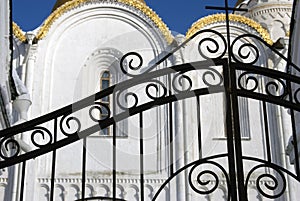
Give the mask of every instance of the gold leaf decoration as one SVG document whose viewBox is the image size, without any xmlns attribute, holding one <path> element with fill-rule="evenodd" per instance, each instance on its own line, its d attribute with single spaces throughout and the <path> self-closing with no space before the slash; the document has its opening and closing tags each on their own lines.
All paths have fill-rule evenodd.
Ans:
<svg viewBox="0 0 300 201">
<path fill-rule="evenodd" d="M 18 26 L 14 21 L 12 25 L 13 25 L 12 29 L 13 27 L 13 32 L 14 36 L 22 42 L 26 42 L 27 40 L 26 36 L 25 35 L 19 26 Z"/>
<path fill-rule="evenodd" d="M 157 27 L 162 33 L 166 40 L 169 44 L 173 42 L 173 37 L 169 29 L 157 14 L 143 2 L 139 0 L 117 0 L 115 1 L 132 7 L 138 10 L 139 10 L 152 20 Z M 77 7 L 84 3 L 91 2 L 94 0 L 73 0 L 65 3 L 54 11 L 44 22 L 42 26 L 38 32 L 36 38 L 37 39 L 39 40 L 45 37 L 49 31 L 50 28 L 54 22 L 56 20 L 60 17 L 65 13 L 70 10 Z"/>
<path fill-rule="evenodd" d="M 271 45 L 273 44 L 273 42 L 268 31 L 265 29 L 258 23 L 251 19 L 244 16 L 233 14 L 229 14 L 229 21 L 242 23 L 256 30 L 257 33 L 261 36 L 264 41 Z M 224 14 L 215 14 L 200 19 L 196 22 L 191 27 L 186 34 L 186 38 L 189 38 L 201 29 L 208 25 L 219 22 L 225 22 L 226 20 L 226 15 Z"/>
</svg>

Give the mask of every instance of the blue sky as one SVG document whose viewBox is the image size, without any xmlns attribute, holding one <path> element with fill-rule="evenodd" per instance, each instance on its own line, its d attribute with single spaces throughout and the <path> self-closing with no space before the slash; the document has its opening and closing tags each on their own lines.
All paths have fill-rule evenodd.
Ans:
<svg viewBox="0 0 300 201">
<path fill-rule="evenodd" d="M 170 30 L 184 34 L 186 32 L 193 22 L 202 17 L 214 13 L 222 11 L 218 11 L 206 10 L 204 6 L 225 6 L 224 0 L 145 0 L 148 6 L 152 8 L 163 20 L 168 26 Z M 56 0 L 13 0 L 13 18 L 16 23 L 25 31 L 33 30 L 39 26 L 50 14 L 54 4 L 55 4 Z M 230 7 L 234 5 L 237 0 L 229 0 Z"/>
</svg>

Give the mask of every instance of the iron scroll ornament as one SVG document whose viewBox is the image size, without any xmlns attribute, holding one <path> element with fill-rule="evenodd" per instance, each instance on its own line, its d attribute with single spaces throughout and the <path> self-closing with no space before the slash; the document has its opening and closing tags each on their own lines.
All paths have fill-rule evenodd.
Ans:
<svg viewBox="0 0 300 201">
<path fill-rule="evenodd" d="M 35 147 L 40 148 L 44 147 L 53 143 L 53 135 L 48 128 L 47 128 L 40 126 L 36 126 L 28 130 L 28 132 L 31 132 L 30 137 L 31 138 L 31 142 Z M 1 139 L 0 144 L 1 149 L 0 153 L 0 157 L 6 160 L 11 159 L 19 155 L 21 150 L 20 142 L 16 139 L 20 137 L 18 136 L 14 136 L 12 137 L 5 137 Z M 40 138 L 38 139 L 37 140 L 39 134 Z"/>
<path fill-rule="evenodd" d="M 7 160 L 13 158 L 18 155 L 19 155 L 20 151 L 20 146 L 18 142 L 14 139 L 12 138 L 3 138 L 0 143 L 1 148 L 0 155 L 2 159 Z M 7 152 L 5 153 L 4 154 L 4 149 Z"/>
<path fill-rule="evenodd" d="M 29 121 L 29 123 L 27 124 L 16 126 L 16 128 L 10 128 L 2 132 L 1 133 L 1 138 L 0 145 L 6 149 L 12 147 L 16 148 L 16 152 L 12 155 L 17 156 L 19 153 L 20 146 L 13 136 L 18 134 L 22 131 L 21 127 L 26 126 L 26 131 L 33 130 L 33 127 L 39 125 L 48 121 L 52 121 L 58 118 L 61 131 L 64 135 L 68 137 L 72 137 L 73 141 L 80 139 L 76 137 L 73 138 L 74 134 L 81 132 L 81 126 L 80 121 L 77 117 L 70 115 L 74 112 L 72 104 L 57 111 L 55 111 L 50 114 L 36 120 Z M 180 72 L 177 74 L 182 74 L 188 70 L 184 70 L 184 68 L 191 70 L 192 68 L 187 66 L 190 64 L 184 64 L 186 65 L 172 67 L 164 69 L 157 70 L 157 72 L 151 72 L 147 70 L 148 73 L 143 72 L 143 78 L 149 80 L 154 80 L 158 77 L 165 75 L 169 75 L 175 72 Z M 167 57 L 171 55 L 175 52 L 180 48 L 185 45 L 191 40 L 197 36 L 202 33 L 207 33 L 218 34 L 218 32 L 211 30 L 204 30 L 200 31 L 188 40 L 183 43 L 183 44 L 176 48 L 164 58 L 157 62 L 156 65 L 162 62 Z M 113 93 L 115 89 L 114 85 L 113 87 L 93 95 L 94 100 L 92 101 L 98 100 Z M 40 145 L 35 144 L 42 148 L 48 145 L 55 145 L 56 142 L 50 141 Z M 124 82 L 124 86 L 128 86 L 126 84 L 133 86 L 136 82 L 133 78 L 132 81 L 128 80 Z M 72 125 L 71 122 L 75 122 L 78 126 L 71 132 L 65 129 L 69 129 Z M 75 111 L 85 107 L 89 107 L 91 103 L 80 105 Z M 45 153 L 50 151 L 54 149 L 49 147 L 45 151 L 41 150 L 35 153 Z M 59 145 L 53 146 L 54 147 L 62 147 L 64 143 L 71 143 L 71 139 L 69 139 Z M 210 49 L 206 46 L 207 52 L 214 53 L 218 48 L 214 49 Z M 217 60 L 212 60 L 218 62 L 218 59 L 224 55 L 223 53 L 217 53 Z M 131 68 L 134 70 L 141 70 L 140 64 Z M 35 136 L 40 135 L 43 137 L 42 133 L 40 132 L 35 132 Z M 158 83 L 154 84 L 156 85 L 151 85 L 147 88 L 155 88 Z M 28 159 L 34 156 L 29 154 L 25 156 Z M 1 152 L 0 156 L 4 159 L 6 156 Z M 187 78 L 185 75 L 180 78 L 182 80 Z M 125 54 L 123 60 L 124 62 L 129 54 L 126 56 Z M 121 87 L 120 90 L 126 90 L 126 87 Z M 136 55 L 140 54 L 135 53 L 137 58 L 143 58 Z M 45 136 L 52 132 L 45 132 Z M 107 125 L 114 120 L 112 120 L 105 124 Z M 107 119 L 100 122 L 104 122 L 110 119 Z M 16 163 L 14 162 L 9 162 L 9 164 Z M 204 41 L 200 44 L 204 45 Z M 139 79 L 136 75 L 135 79 Z M 189 88 L 186 92 L 190 92 Z M 177 94 L 181 91 L 177 90 Z M 209 75 L 213 78 L 212 74 Z M 209 68 L 210 71 L 213 68 Z M 95 106 L 94 109 L 98 109 Z M 94 120 L 98 120 L 95 117 Z M 7 163 L 4 163 L 4 167 Z M 152 99 L 156 97 L 153 96 Z M 153 68 L 153 66 L 149 69 Z M 95 104 L 94 102 L 91 104 Z M 300 108 L 295 106 L 296 108 Z M 189 81 L 186 82 L 190 83 Z"/>
<path fill-rule="evenodd" d="M 198 79 L 202 81 L 202 83 L 197 83 L 206 88 L 219 88 L 223 90 L 223 75 L 217 70 L 212 67 L 203 66 L 199 67 L 196 65 L 190 64 L 190 68 L 186 69 L 182 69 L 174 71 L 171 69 L 161 69 L 163 70 L 167 70 L 169 71 L 168 75 L 170 75 L 170 81 L 169 85 L 160 81 L 166 74 L 162 74 L 154 79 L 148 80 L 140 80 L 135 86 L 121 87 L 116 87 L 116 101 L 117 105 L 120 109 L 125 110 L 135 108 L 142 104 L 140 96 L 146 97 L 150 100 L 158 100 L 168 95 L 168 92 L 175 95 L 182 93 L 188 93 L 193 91 L 197 85 L 193 83 L 196 82 L 191 79 L 192 76 L 187 73 L 194 73 L 202 72 L 202 79 Z M 131 87 L 135 87 L 137 86 L 143 86 L 143 90 L 138 93 L 135 89 L 130 90 Z"/>
<path fill-rule="evenodd" d="M 195 38 L 202 34 L 210 34 L 210 37 L 206 36 L 201 38 L 198 44 L 198 52 L 205 60 L 219 59 L 223 58 L 226 53 L 227 49 L 227 45 L 225 37 L 220 33 L 214 30 L 207 29 L 205 30 L 201 30 L 199 31 L 169 52 L 165 52 L 154 64 L 144 69 L 143 68 L 144 62 L 143 58 L 139 53 L 135 52 L 129 52 L 124 55 L 120 60 L 120 68 L 122 72 L 126 75 L 130 77 L 136 77 L 142 74 L 146 74 L 154 69 L 163 62 L 170 57 L 181 48 L 185 46 Z M 132 72 L 136 72 L 136 74 L 130 73 Z"/>
<path fill-rule="evenodd" d="M 226 154 L 218 154 L 220 155 L 216 155 L 201 159 L 190 163 L 179 169 L 166 180 L 161 186 L 158 190 L 153 197 L 152 201 L 156 201 L 161 193 L 165 186 L 167 186 L 169 182 L 181 173 L 189 168 L 191 168 L 189 171 L 189 177 L 188 179 L 189 185 L 195 192 L 200 194 L 203 195 L 207 195 L 213 192 L 217 189 L 218 185 L 213 186 L 210 190 L 204 191 L 199 190 L 193 183 L 193 179 L 192 174 L 196 168 L 200 166 L 200 165 L 209 164 L 214 166 L 218 168 L 222 173 L 225 178 L 228 195 L 227 197 L 227 201 L 231 201 L 231 186 L 229 176 L 224 167 L 223 167 L 219 164 L 211 160 L 224 157 L 228 157 L 228 155 Z M 217 178 L 216 183 L 216 184 L 219 183 L 219 176 L 210 170 L 205 170 L 201 172 L 200 173 L 196 178 L 198 183 L 204 187 L 209 183 L 206 181 L 202 181 L 201 178 L 204 174 L 209 174 L 213 176 L 215 178 Z"/>
<path fill-rule="evenodd" d="M 242 34 L 235 38 L 230 46 L 230 51 L 233 53 L 235 49 L 238 49 L 238 53 L 236 56 L 235 54 L 231 54 L 234 62 L 242 64 L 255 64 L 258 60 L 260 56 L 258 48 L 254 45 L 248 42 L 240 46 L 236 46 L 238 41 L 246 38 L 250 38 L 261 43 L 263 47 L 270 49 L 274 54 L 278 56 L 289 64 L 289 68 L 290 66 L 298 72 L 300 72 L 300 67 L 293 63 L 280 52 L 274 47 L 269 44 L 260 37 L 256 35 L 252 34 Z M 245 60 L 250 58 L 250 49 L 254 50 L 254 57 L 253 59 L 248 61 L 249 62 L 245 62 Z M 248 48 L 248 53 L 242 53 L 242 50 L 246 48 Z M 285 72 L 288 73 L 290 72 Z"/>
<path fill-rule="evenodd" d="M 297 104 L 300 104 L 299 96 L 300 92 L 300 88 L 299 88 L 295 90 L 294 95 L 294 99 Z"/>
<path fill-rule="evenodd" d="M 276 176 L 275 176 L 270 173 L 261 173 L 257 176 L 256 181 L 256 187 L 259 193 L 265 197 L 270 199 L 274 199 L 279 198 L 285 193 L 287 182 L 285 177 L 281 170 L 273 167 L 266 164 L 262 164 L 254 167 L 250 170 L 247 176 L 245 184 L 245 188 L 248 189 L 247 187 L 251 176 L 256 171 L 261 168 L 265 169 L 266 168 L 270 169 L 277 173 Z M 263 179 L 268 179 L 273 182 L 273 186 L 268 183 L 263 181 Z M 264 182 L 264 187 L 262 187 L 262 186 Z M 270 193 L 273 192 L 273 194 Z M 280 183 L 281 185 L 278 184 Z"/>
<path fill-rule="evenodd" d="M 203 170 L 199 172 L 197 176 L 193 177 L 193 172 L 195 172 L 196 168 L 197 168 L 201 165 L 208 164 L 210 164 L 216 167 L 220 170 L 221 170 L 222 174 L 226 176 L 226 180 L 229 185 L 229 179 L 226 170 L 219 164 L 213 161 L 205 161 L 207 162 L 196 164 L 194 165 L 189 172 L 188 179 L 190 187 L 197 193 L 198 193 L 202 195 L 207 195 L 212 193 L 217 190 L 220 181 L 219 177 L 221 177 L 216 173 L 210 169 Z M 214 184 L 211 188 L 207 190 L 203 190 L 199 189 L 199 186 L 203 187 L 207 186 L 212 182 L 208 180 L 206 181 L 201 178 L 202 177 L 205 175 L 206 175 L 210 176 L 214 178 Z M 196 186 L 193 181 L 195 179 L 193 178 L 197 178 L 196 179 L 198 185 Z M 228 190 L 228 194 L 229 194 L 229 186 L 227 186 Z M 228 199 L 229 201 L 230 199 L 230 195 L 228 195 Z"/>
<path fill-rule="evenodd" d="M 6 150 L 12 147 L 16 149 L 8 156 L 1 152 L 0 157 L 5 160 L 0 164 L 2 168 L 15 164 L 21 161 L 31 159 L 54 150 L 81 139 L 95 132 L 99 131 L 99 128 L 105 128 L 111 125 L 115 122 L 137 113 L 154 107 L 197 95 L 212 93 L 219 93 L 225 89 L 221 86 L 211 86 L 204 85 L 203 88 L 194 88 L 187 91 L 178 90 L 176 93 L 165 94 L 171 90 L 167 88 L 158 81 L 159 77 L 171 75 L 183 74 L 189 71 L 201 70 L 210 71 L 205 77 L 213 77 L 211 73 L 212 68 L 207 67 L 208 62 L 204 61 L 188 64 L 184 64 L 151 72 L 139 77 L 135 77 L 135 79 L 130 79 L 117 86 L 112 86 L 104 90 L 65 107 L 38 118 L 5 130 L 1 131 L 0 145 Z M 146 96 L 151 100 L 148 102 L 137 104 L 133 107 L 125 107 L 125 109 L 112 117 L 109 106 L 105 109 L 109 111 L 109 116 L 105 114 L 105 119 L 97 119 L 97 117 L 92 115 L 95 110 L 104 109 L 105 106 L 96 103 L 107 96 L 114 95 L 116 100 L 116 94 L 122 91 L 125 92 L 129 88 L 146 82 L 151 84 L 147 87 Z M 29 135 L 29 131 L 33 130 L 37 127 L 42 127 L 41 125 L 48 122 L 54 126 L 53 131 L 45 132 L 45 141 L 40 145 L 36 146 L 30 141 L 34 146 L 26 153 L 20 151 L 21 148 L 19 142 L 14 138 L 23 133 Z M 77 113 L 82 111 L 89 116 L 91 120 L 98 123 L 88 128 L 83 128 L 80 116 L 77 116 Z M 55 133 L 60 133 L 66 137 L 55 141 Z M 225 65 L 226 60 L 213 60 L 219 66 Z M 156 96 L 150 92 L 157 91 L 158 87 L 162 93 Z M 39 136 L 44 137 L 40 131 L 35 133 L 35 137 Z M 172 82 L 175 83 L 178 81 L 169 80 L 169 86 L 172 87 Z M 224 78 L 220 77 L 219 82 Z"/>
<path fill-rule="evenodd" d="M 264 86 L 265 93 L 269 96 L 277 98 L 284 98 L 288 93 L 288 91 L 286 83 L 281 79 L 276 77 L 264 76 L 251 72 L 242 72 L 238 77 L 238 87 L 242 90 L 253 92 L 258 90 L 260 86 L 264 85 L 265 87 Z M 249 83 L 252 81 L 253 84 L 249 86 Z M 263 77 L 267 79 L 263 80 Z"/>
<path fill-rule="evenodd" d="M 139 104 L 139 97 L 138 93 L 134 92 L 128 91 L 128 89 L 127 89 L 118 90 L 116 97 L 116 100 L 118 107 L 124 110 L 134 108 L 138 106 Z M 146 84 L 144 94 L 151 100 L 157 100 L 166 96 L 168 91 L 166 85 L 162 82 L 158 80 L 154 79 L 147 81 L 142 84 Z"/>
</svg>

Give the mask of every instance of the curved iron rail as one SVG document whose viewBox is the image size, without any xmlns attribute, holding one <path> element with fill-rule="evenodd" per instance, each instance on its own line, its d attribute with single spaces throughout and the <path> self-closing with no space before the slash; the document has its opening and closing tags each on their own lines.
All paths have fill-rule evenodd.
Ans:
<svg viewBox="0 0 300 201">
<path fill-rule="evenodd" d="M 80 126 L 80 121 L 74 117 L 67 118 L 70 114 L 90 106 L 95 110 L 96 101 L 104 97 L 114 93 L 118 94 L 123 91 L 133 86 L 144 83 L 150 82 L 148 87 L 161 85 L 163 83 L 156 83 L 155 78 L 173 74 L 179 76 L 185 73 L 197 70 L 204 70 L 211 73 L 216 73 L 213 68 L 206 67 L 210 62 L 204 61 L 187 64 L 184 64 L 148 73 L 145 75 L 124 82 L 116 86 L 113 86 L 94 95 L 38 118 L 16 126 L 0 131 L 0 144 L 8 150 L 10 144 L 15 146 L 15 155 L 9 157 L 1 153 L 0 156 L 6 160 L 0 162 L 0 169 L 38 156 L 54 150 L 76 141 L 98 131 L 99 127 L 104 128 L 110 126 L 115 122 L 120 121 L 134 115 L 157 106 L 199 95 L 211 94 L 215 93 L 224 92 L 224 87 L 219 83 L 215 86 L 206 83 L 207 87 L 191 90 L 180 91 L 172 86 L 172 89 L 167 89 L 167 86 L 161 86 L 166 90 L 171 90 L 176 92 L 171 95 L 164 94 L 158 98 L 147 95 L 152 101 L 140 105 L 136 104 L 132 107 L 126 109 L 122 112 L 116 115 L 103 120 L 95 120 L 97 124 L 84 130 L 77 128 L 76 132 L 68 133 L 62 128 L 64 120 L 67 119 L 66 125 L 70 128 L 69 121 L 75 121 Z M 300 111 L 299 99 L 297 97 L 300 89 L 295 91 L 295 100 L 284 100 L 288 90 L 284 84 L 287 81 L 295 83 L 300 85 L 300 78 L 281 72 L 256 66 L 243 64 L 244 65 L 234 64 L 235 70 L 241 70 L 253 76 L 247 79 L 254 79 L 256 83 L 263 79 L 260 77 L 255 77 L 252 75 L 257 75 L 275 79 L 283 85 L 280 89 L 274 81 L 270 82 L 278 91 L 283 90 L 280 94 L 272 94 L 267 91 L 258 91 L 258 84 L 255 84 L 254 88 L 248 89 L 239 84 L 238 95 L 241 96 L 265 101 Z M 31 135 L 32 143 L 39 149 L 17 156 L 21 150 L 18 144 L 12 137 L 18 134 L 33 130 Z M 68 137 L 53 143 L 53 136 L 48 128 L 38 126 L 42 124 L 54 120 L 59 121 L 61 132 Z M 34 135 L 41 134 L 45 139 L 46 135 L 50 138 L 45 144 L 40 144 L 34 140 Z M 222 59 L 214 59 L 215 65 L 226 65 L 226 60 Z M 245 77 L 245 73 L 240 75 Z M 182 78 L 188 79 L 187 76 Z M 238 81 L 242 80 L 238 77 Z M 177 78 L 174 75 L 174 80 Z"/>
<path fill-rule="evenodd" d="M 142 72 L 142 76 L 139 74 L 134 74 L 128 71 L 140 71 L 142 67 L 143 63 L 142 57 L 137 53 L 132 52 L 125 55 L 121 60 L 120 67 L 124 74 L 133 78 L 118 84 L 95 94 L 84 99 L 38 118 L 16 126 L 0 131 L 0 144 L 6 151 L 10 148 L 14 148 L 11 155 L 7 156 L 1 150 L 0 157 L 5 160 L 0 162 L 0 169 L 41 155 L 74 142 L 95 132 L 100 128 L 104 128 L 109 126 L 116 122 L 138 113 L 157 106 L 198 95 L 202 95 L 221 92 L 224 92 L 223 81 L 223 76 L 210 65 L 227 67 L 227 59 L 223 58 L 226 52 L 227 46 L 226 39 L 219 32 L 212 30 L 201 30 L 177 47 L 163 57 L 153 65 Z M 243 43 L 243 45 L 236 47 L 237 41 L 247 38 L 251 38 L 257 40 L 264 46 L 269 48 L 283 59 L 288 60 L 274 48 L 258 37 L 250 34 L 244 34 L 236 38 L 230 46 L 230 51 L 239 50 L 237 55 L 231 54 L 233 60 L 237 63 L 232 63 L 231 67 L 238 71 L 242 72 L 237 80 L 238 84 L 237 95 L 241 96 L 269 102 L 300 111 L 299 100 L 300 88 L 294 91 L 292 100 L 285 99 L 286 94 L 292 92 L 285 83 L 291 83 L 300 84 L 300 78 L 289 74 L 254 65 L 259 57 L 259 49 L 252 44 Z M 212 37 L 200 38 L 198 45 L 199 54 L 206 60 L 204 61 L 189 63 L 153 71 L 157 66 L 191 41 L 200 34 L 207 34 L 214 35 L 218 40 Z M 123 106 L 119 100 L 120 94 L 129 88 L 149 81 L 149 83 L 146 88 L 146 95 L 151 101 L 139 105 L 137 95 L 133 93 L 127 93 L 125 96 L 125 103 L 130 95 L 134 100 L 134 104 L 129 107 Z M 111 111 L 105 104 L 94 102 L 112 94 L 116 94 L 118 106 L 124 111 L 116 115 L 109 116 L 105 119 L 97 119 L 92 116 L 92 110 L 97 110 L 101 113 L 103 109 Z M 38 149 L 19 155 L 20 151 L 20 146 L 14 137 L 18 134 L 32 130 L 31 141 Z M 67 117 L 73 113 L 90 106 L 89 114 L 91 118 L 97 125 L 81 130 L 81 124 L 79 119 L 75 117 Z M 202 80 L 205 87 L 197 89 L 192 89 L 192 79 L 184 73 L 204 69 Z M 52 134 L 57 132 L 57 126 L 51 132 L 47 127 L 37 126 L 50 121 L 56 121 L 55 125 L 59 125 L 61 132 L 67 137 L 57 142 L 53 142 L 54 136 Z M 266 84 L 266 91 L 260 91 L 258 83 L 262 80 L 259 76 L 274 80 Z M 242 76 L 246 76 L 246 86 L 251 79 L 255 83 L 254 88 L 249 89 L 241 84 Z M 136 67 L 132 65 L 133 59 L 130 60 L 128 66 L 123 63 L 129 56 L 138 58 L 139 63 Z M 164 76 L 173 76 L 172 83 L 163 83 L 157 79 Z M 74 132 L 69 133 L 63 128 L 64 124 L 69 130 L 72 122 L 78 125 Z M 155 97 L 149 92 L 150 88 L 154 88 L 156 92 L 163 91 L 162 95 Z M 47 140 L 41 144 L 34 137 L 38 135 Z M 215 83 L 209 84 L 207 77 L 208 76 L 214 80 L 220 79 Z M 184 80 L 189 85 L 186 89 L 182 89 Z M 269 87 L 275 88 L 275 93 L 270 91 Z M 244 48 L 248 48 L 247 54 L 243 53 Z M 296 65 L 292 64 L 295 69 L 299 69 Z"/>
<path fill-rule="evenodd" d="M 283 195 L 287 187 L 287 180 L 285 176 L 284 177 L 284 173 L 288 176 L 292 178 L 296 181 L 300 182 L 300 178 L 299 177 L 288 170 L 280 166 L 265 160 L 248 156 L 243 156 L 243 160 L 258 162 L 261 164 L 259 164 L 254 166 L 248 173 L 245 182 L 244 187 L 247 191 L 247 186 L 248 186 L 251 175 L 256 171 L 261 168 L 265 169 L 269 169 L 269 171 L 263 171 L 265 172 L 259 174 L 255 174 L 257 178 L 256 181 L 256 189 L 257 187 L 259 193 L 265 197 L 270 199 L 274 199 L 279 198 Z M 273 185 L 271 185 L 267 183 L 265 183 L 264 188 L 272 192 L 277 192 L 274 194 L 268 194 L 271 192 L 266 192 L 261 186 L 261 182 L 263 178 L 272 180 L 273 181 Z M 274 175 L 271 174 L 273 173 Z"/>
<path fill-rule="evenodd" d="M 203 77 L 204 81 L 208 71 L 210 76 L 215 72 L 213 79 L 220 75 L 213 68 L 207 67 L 208 61 L 199 62 L 175 66 L 171 68 L 162 69 L 154 72 L 149 72 L 142 77 L 138 77 L 128 80 L 104 90 L 82 100 L 38 118 L 16 126 L 0 131 L 0 145 L 7 150 L 11 147 L 13 147 L 14 151 L 12 155 L 6 157 L 1 151 L 0 156 L 5 160 L 0 162 L 0 168 L 7 167 L 52 151 L 79 140 L 95 132 L 99 131 L 100 128 L 106 128 L 114 123 L 122 120 L 146 110 L 148 110 L 154 107 L 186 98 L 195 96 L 221 92 L 224 91 L 224 87 L 221 85 L 222 81 L 222 77 L 219 77 L 220 80 L 215 84 L 211 84 L 206 80 L 205 82 L 208 87 L 191 90 L 191 88 L 181 91 L 172 84 L 170 89 L 164 86 L 160 86 L 166 90 L 175 92 L 170 95 L 164 94 L 158 97 L 154 97 L 147 92 L 151 87 L 157 87 L 163 83 L 157 82 L 154 78 L 173 74 L 175 75 L 172 83 L 174 83 L 176 79 L 184 73 L 197 70 L 205 70 Z M 96 101 L 102 98 L 113 94 L 117 94 L 116 97 L 119 98 L 118 94 L 125 91 L 130 87 L 149 82 L 151 83 L 146 86 L 146 95 L 152 100 L 144 104 L 133 103 L 135 105 L 127 108 L 123 107 L 123 111 L 113 116 L 109 116 L 105 119 L 94 119 L 91 115 L 91 110 L 96 109 L 101 112 L 101 108 Z M 31 134 L 31 141 L 38 149 L 20 155 L 20 146 L 14 138 L 14 136 L 28 131 L 33 131 Z M 91 105 L 90 112 L 90 118 L 96 122 L 94 126 L 82 130 L 80 120 L 75 116 L 67 117 L 70 115 Z M 57 131 L 59 125 L 60 132 L 64 134 L 67 137 L 57 142 L 53 142 L 54 136 L 53 136 Z M 52 133 L 49 128 L 40 126 L 41 124 L 52 121 L 56 121 L 55 125 L 58 125 L 53 129 Z M 48 140 L 42 144 L 41 142 L 35 141 L 35 135 L 41 135 L 45 140 L 46 136 Z M 67 128 L 71 128 L 70 121 L 76 124 L 75 130 L 70 133 L 63 127 L 64 124 Z M 226 63 L 226 60 L 219 59 L 215 60 L 215 64 L 221 65 Z M 183 76 L 180 80 L 189 78 L 187 76 Z"/>
</svg>

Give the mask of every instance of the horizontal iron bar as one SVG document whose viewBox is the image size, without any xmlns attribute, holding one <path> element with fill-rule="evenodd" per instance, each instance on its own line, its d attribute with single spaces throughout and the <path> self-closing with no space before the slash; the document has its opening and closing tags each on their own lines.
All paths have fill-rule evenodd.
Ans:
<svg viewBox="0 0 300 201">
<path fill-rule="evenodd" d="M 210 6 L 205 6 L 205 9 L 216 10 L 225 10 L 238 11 L 242 11 L 246 12 L 249 10 L 247 9 L 242 8 L 228 7 L 229 8 L 224 7 Z"/>
<path fill-rule="evenodd" d="M 232 63 L 232 66 L 237 70 L 243 70 L 248 72 L 251 73 L 251 72 L 268 77 L 280 79 L 284 79 L 284 80 L 293 82 L 299 84 L 300 84 L 300 77 L 295 76 L 288 73 L 271 69 L 264 67 L 247 64 L 241 63 Z"/>
<path fill-rule="evenodd" d="M 253 99 L 258 100 L 264 101 L 278 105 L 279 105 L 286 108 L 293 109 L 300 112 L 300 105 L 296 103 L 293 103 L 289 101 L 287 101 L 278 97 L 273 97 L 269 95 L 264 94 L 250 91 L 237 89 L 237 95 L 240 97 L 244 97 Z"/>
</svg>

